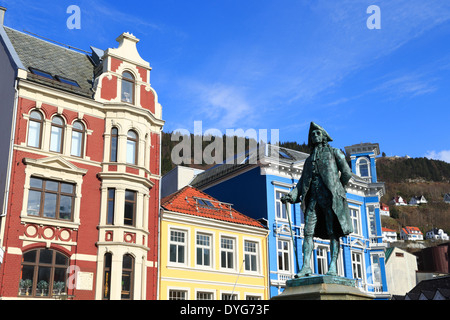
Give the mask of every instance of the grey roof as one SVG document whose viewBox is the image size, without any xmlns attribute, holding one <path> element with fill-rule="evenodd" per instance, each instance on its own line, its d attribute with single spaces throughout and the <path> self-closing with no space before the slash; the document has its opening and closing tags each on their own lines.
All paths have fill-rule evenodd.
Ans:
<svg viewBox="0 0 450 320">
<path fill-rule="evenodd" d="M 56 88 L 89 97 L 93 96 L 92 86 L 93 84 L 94 64 L 88 54 L 69 49 L 24 33 L 5 26 L 4 28 L 16 52 L 24 67 L 30 72 L 29 68 L 35 68 L 49 73 L 55 76 L 59 76 L 76 81 L 80 87 L 72 86 L 56 80 L 52 80 L 29 73 L 27 79 L 36 82 Z"/>
</svg>

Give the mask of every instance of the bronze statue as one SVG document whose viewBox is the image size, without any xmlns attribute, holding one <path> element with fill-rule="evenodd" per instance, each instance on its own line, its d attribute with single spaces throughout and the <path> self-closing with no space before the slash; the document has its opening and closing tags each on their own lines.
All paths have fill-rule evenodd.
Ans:
<svg viewBox="0 0 450 320">
<path fill-rule="evenodd" d="M 303 252 L 303 265 L 301 270 L 295 277 L 302 277 L 311 275 L 310 260 L 313 247 L 313 237 L 317 237 L 330 240 L 331 259 L 327 275 L 337 276 L 337 261 L 340 245 L 339 238 L 353 232 L 346 195 L 345 187 L 352 176 L 352 172 L 346 161 L 343 153 L 338 149 L 331 147 L 328 142 L 333 141 L 325 130 L 320 126 L 311 121 L 308 139 L 311 155 L 306 159 L 301 177 L 295 188 L 280 200 L 284 203 L 294 203 L 301 202 L 301 206 L 305 216 L 305 222 Z"/>
</svg>

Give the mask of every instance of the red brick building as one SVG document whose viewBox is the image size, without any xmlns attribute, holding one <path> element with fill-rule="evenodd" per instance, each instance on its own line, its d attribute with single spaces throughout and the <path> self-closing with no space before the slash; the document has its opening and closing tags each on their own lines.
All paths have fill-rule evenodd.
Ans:
<svg viewBox="0 0 450 320">
<path fill-rule="evenodd" d="M 1 110 L 0 129 L 0 204 L 3 204 L 0 221 L 0 299 L 53 298 L 62 294 L 70 295 L 75 299 L 156 299 L 157 295 L 159 185 L 160 177 L 160 136 L 163 125 L 162 112 L 156 93 L 150 84 L 150 64 L 142 59 L 137 49 L 138 39 L 127 32 L 118 37 L 118 48 L 110 48 L 105 51 L 93 48 L 90 54 L 58 45 L 12 29 L 3 25 L 4 8 L 0 8 L 0 106 Z"/>
</svg>

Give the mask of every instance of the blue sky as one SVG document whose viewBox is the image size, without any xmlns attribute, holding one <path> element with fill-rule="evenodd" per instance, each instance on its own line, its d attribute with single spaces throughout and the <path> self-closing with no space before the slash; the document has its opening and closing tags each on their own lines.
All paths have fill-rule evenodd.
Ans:
<svg viewBox="0 0 450 320">
<path fill-rule="evenodd" d="M 95 1 L 77 0 L 20 0 L 8 1 L 0 0 L 0 5 L 7 7 L 5 25 L 18 30 L 26 30 L 86 50 L 92 46 L 104 49 L 117 46 L 116 37 L 123 32 L 131 32 L 141 40 L 138 45 L 141 56 L 152 65 L 151 82 L 163 107 L 164 131 L 169 132 L 179 128 L 194 132 L 194 121 L 203 121 L 203 129 L 216 128 L 225 133 L 225 129 L 279 129 L 280 141 L 306 142 L 310 121 L 323 125 L 334 140 L 331 145 L 340 148 L 362 142 L 379 142 L 381 151 L 390 156 L 432 157 L 450 162 L 450 1 L 436 0 L 352 0 L 287 0 L 281 1 L 231 0 Z M 70 15 L 65 12 L 70 4 L 81 8 L 81 29 L 67 29 L 66 22 Z M 366 12 L 369 5 L 378 5 L 381 15 L 381 29 L 368 29 L 366 22 L 370 15 Z"/>
</svg>

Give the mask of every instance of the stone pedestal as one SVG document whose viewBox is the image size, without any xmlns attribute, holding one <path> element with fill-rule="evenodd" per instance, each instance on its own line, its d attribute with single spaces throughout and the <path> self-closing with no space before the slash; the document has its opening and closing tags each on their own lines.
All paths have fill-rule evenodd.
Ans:
<svg viewBox="0 0 450 320">
<path fill-rule="evenodd" d="M 310 276 L 288 280 L 286 282 L 286 288 L 282 294 L 272 298 L 274 300 L 373 300 L 374 296 L 363 292 L 356 287 L 356 280 L 341 277 L 322 275 L 318 276 Z"/>
</svg>

